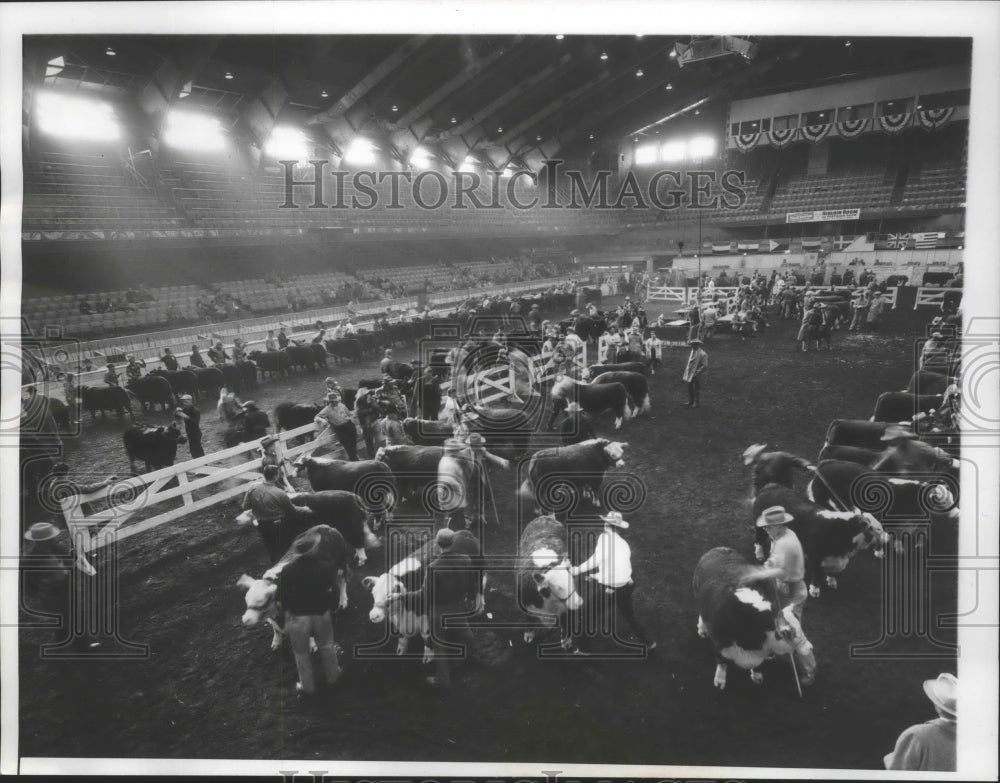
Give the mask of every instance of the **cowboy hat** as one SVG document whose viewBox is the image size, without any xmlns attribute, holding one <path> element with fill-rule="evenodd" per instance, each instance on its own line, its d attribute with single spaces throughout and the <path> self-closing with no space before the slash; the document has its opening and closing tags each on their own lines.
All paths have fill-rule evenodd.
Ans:
<svg viewBox="0 0 1000 783">
<path fill-rule="evenodd" d="M 342 397 L 340 393 L 336 391 L 330 391 L 326 396 L 327 401 L 331 401 L 335 400 L 338 401 L 342 399 Z"/>
<path fill-rule="evenodd" d="M 183 394 L 178 396 L 178 400 L 181 401 L 193 401 L 193 397 L 191 395 L 187 394 Z"/>
<path fill-rule="evenodd" d="M 256 401 L 250 400 L 249 401 L 243 402 L 242 405 L 243 408 L 257 407 Z"/>
<path fill-rule="evenodd" d="M 443 444 L 444 454 L 455 454 L 461 452 L 466 446 L 466 444 L 460 440 L 454 439 L 446 439 Z"/>
<path fill-rule="evenodd" d="M 765 527 L 777 525 L 784 525 L 794 520 L 793 516 L 787 513 L 783 506 L 773 506 L 765 509 L 758 518 L 756 522 L 756 527 Z"/>
<path fill-rule="evenodd" d="M 56 526 L 50 523 L 44 522 L 40 522 L 31 525 L 28 530 L 24 535 L 25 540 L 38 542 L 53 539 L 59 536 L 60 532 Z"/>
<path fill-rule="evenodd" d="M 886 429 L 879 441 L 891 441 L 903 439 L 916 439 L 917 435 L 911 431 L 898 425 L 889 425 Z"/>
<path fill-rule="evenodd" d="M 956 702 L 958 683 L 956 677 L 949 673 L 942 673 L 936 679 L 923 681 L 923 688 L 924 692 L 937 709 L 952 717 L 956 717 Z"/>
<path fill-rule="evenodd" d="M 624 520 L 620 512 L 616 511 L 611 511 L 605 516 L 599 516 L 603 521 L 608 524 L 618 528 L 625 529 L 629 528 L 629 523 Z"/>
<path fill-rule="evenodd" d="M 766 444 L 759 443 L 757 444 L 753 444 L 746 449 L 745 450 L 742 455 L 744 460 L 744 464 L 747 465 L 751 464 L 766 448 Z"/>
<path fill-rule="evenodd" d="M 703 341 L 699 339 L 694 339 L 689 341 L 689 346 L 702 345 Z"/>
</svg>

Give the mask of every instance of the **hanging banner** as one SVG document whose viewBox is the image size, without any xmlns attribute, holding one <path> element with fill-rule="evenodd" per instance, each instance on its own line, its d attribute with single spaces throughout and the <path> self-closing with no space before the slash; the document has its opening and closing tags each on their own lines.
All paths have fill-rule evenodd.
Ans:
<svg viewBox="0 0 1000 783">
<path fill-rule="evenodd" d="M 878 124 L 880 129 L 887 134 L 894 135 L 903 131 L 910 123 L 912 116 L 911 114 L 893 114 L 882 116 L 878 118 Z"/>
<path fill-rule="evenodd" d="M 945 108 L 920 110 L 916 113 L 919 126 L 926 130 L 935 130 L 940 128 L 949 121 L 954 113 L 954 106 Z"/>
<path fill-rule="evenodd" d="M 783 130 L 776 130 L 772 129 L 769 133 L 769 138 L 771 145 L 779 149 L 787 146 L 796 139 L 798 128 L 790 128 Z"/>
<path fill-rule="evenodd" d="M 857 120 L 846 120 L 837 122 L 837 126 L 838 134 L 843 138 L 854 138 L 860 135 L 868 129 L 869 119 L 859 119 Z"/>
<path fill-rule="evenodd" d="M 737 148 L 742 152 L 748 152 L 756 146 L 760 138 L 761 133 L 759 131 L 755 133 L 743 134 L 737 134 L 734 138 Z"/>
<path fill-rule="evenodd" d="M 860 219 L 860 209 L 833 209 L 831 210 L 822 210 L 807 212 L 802 212 L 786 213 L 786 223 L 832 222 L 833 221 L 856 220 Z"/>
<path fill-rule="evenodd" d="M 718 254 L 725 254 L 731 252 L 731 242 L 724 243 L 713 243 L 711 246 L 712 252 Z"/>
<path fill-rule="evenodd" d="M 818 125 L 807 125 L 800 128 L 800 134 L 802 138 L 811 143 L 817 143 L 825 139 L 829 133 L 832 126 L 829 124 L 820 124 Z"/>
</svg>

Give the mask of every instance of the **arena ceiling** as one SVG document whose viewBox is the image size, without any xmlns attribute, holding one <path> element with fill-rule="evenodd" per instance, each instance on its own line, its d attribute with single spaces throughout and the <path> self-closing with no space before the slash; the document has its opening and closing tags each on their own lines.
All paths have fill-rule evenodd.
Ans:
<svg viewBox="0 0 1000 783">
<path fill-rule="evenodd" d="M 972 61 L 970 39 L 799 37 L 753 37 L 758 49 L 751 62 L 735 55 L 680 67 L 671 52 L 675 43 L 689 43 L 692 36 L 543 36 L 497 35 L 461 36 L 135 36 L 34 36 L 25 38 L 25 84 L 41 85 L 47 61 L 62 56 L 67 66 L 57 80 L 63 87 L 87 86 L 129 92 L 149 115 L 180 102 L 238 114 L 260 138 L 277 122 L 296 122 L 310 127 L 335 149 L 359 133 L 379 134 L 400 154 L 417 145 L 431 147 L 452 165 L 470 153 L 480 154 L 496 166 L 582 152 L 599 144 L 616 143 L 704 100 L 718 108 L 730 100 L 840 79 Z"/>
</svg>

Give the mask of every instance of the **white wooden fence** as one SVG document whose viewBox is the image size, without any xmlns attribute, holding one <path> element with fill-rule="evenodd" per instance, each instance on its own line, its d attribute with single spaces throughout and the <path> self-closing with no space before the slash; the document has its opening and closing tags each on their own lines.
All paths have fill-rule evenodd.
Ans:
<svg viewBox="0 0 1000 783">
<path fill-rule="evenodd" d="M 130 538 L 244 494 L 254 482 L 262 479 L 262 458 L 258 439 L 146 474 L 125 479 L 111 486 L 83 495 L 71 495 L 59 501 L 71 535 L 80 568 L 88 572 L 94 571 L 85 555 L 109 544 Z M 514 390 L 514 373 L 510 366 L 502 365 L 475 375 L 474 381 L 477 391 L 474 402 L 487 405 L 507 398 Z M 277 434 L 278 441 L 273 447 L 277 460 L 291 459 L 314 448 L 311 440 L 290 447 L 289 441 L 316 433 L 317 424 L 311 424 Z M 551 380 L 557 372 L 549 360 L 538 356 L 531 360 L 532 383 Z M 574 359 L 579 366 L 586 367 L 587 353 L 585 347 Z M 204 490 L 210 490 L 210 494 L 195 497 Z M 444 389 L 450 388 L 451 381 L 443 384 Z M 175 479 L 177 485 L 167 488 Z"/>
<path fill-rule="evenodd" d="M 932 306 L 938 308 L 942 305 L 946 293 L 958 290 L 961 294 L 961 289 L 956 289 L 937 287 L 921 287 L 917 289 L 914 305 L 914 309 L 923 306 Z"/>
</svg>

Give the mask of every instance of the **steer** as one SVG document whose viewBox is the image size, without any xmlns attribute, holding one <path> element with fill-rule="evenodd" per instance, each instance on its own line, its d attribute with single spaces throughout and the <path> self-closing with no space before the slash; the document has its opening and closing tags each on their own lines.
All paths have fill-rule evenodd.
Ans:
<svg viewBox="0 0 1000 783">
<path fill-rule="evenodd" d="M 128 390 L 136 396 L 140 402 L 143 411 L 152 410 L 154 405 L 159 404 L 164 411 L 175 406 L 175 398 L 169 381 L 165 378 L 152 375 L 147 375 L 131 381 L 127 385 Z"/>
<path fill-rule="evenodd" d="M 415 496 L 422 497 L 427 489 L 435 485 L 437 481 L 439 464 L 445 450 L 440 446 L 423 446 L 393 445 L 379 448 L 375 456 L 375 460 L 388 466 L 395 480 L 402 499 L 407 499 Z"/>
<path fill-rule="evenodd" d="M 368 576 L 363 579 L 363 585 L 371 591 L 373 598 L 373 607 L 368 615 L 371 623 L 380 623 L 388 619 L 391 632 L 398 637 L 397 655 L 403 655 L 406 651 L 410 640 L 417 635 L 422 636 L 424 641 L 423 663 L 430 662 L 434 656 L 430 641 L 430 624 L 426 609 L 419 597 L 405 594 L 420 590 L 424 577 L 424 570 L 429 563 L 440 555 L 442 551 L 433 538 L 378 577 Z M 469 556 L 474 566 L 483 565 L 479 540 L 469 531 L 459 530 L 455 534 L 452 552 Z M 477 614 L 483 612 L 487 578 L 484 572 L 479 593 L 475 602 Z"/>
<path fill-rule="evenodd" d="M 299 404 L 288 402 L 283 402 L 275 406 L 273 413 L 278 432 L 285 430 L 292 430 L 313 423 L 316 416 L 321 412 L 322 408 L 315 406 Z"/>
<path fill-rule="evenodd" d="M 912 375 L 905 391 L 915 394 L 924 395 L 941 394 L 945 393 L 952 380 L 948 375 L 925 369 L 916 372 Z"/>
<path fill-rule="evenodd" d="M 282 377 L 290 374 L 291 366 L 291 362 L 287 354 L 281 351 L 276 350 L 270 351 L 258 351 L 260 350 L 249 353 L 248 358 L 254 361 L 261 375 L 262 380 L 266 372 L 271 378 L 275 375 Z"/>
<path fill-rule="evenodd" d="M 715 648 L 717 664 L 714 677 L 714 686 L 724 690 L 727 679 L 727 667 L 730 662 L 750 671 L 752 682 L 761 684 L 764 676 L 757 670 L 763 662 L 779 655 L 793 654 L 801 669 L 800 682 L 804 685 L 812 684 L 815 676 L 816 662 L 812 648 L 790 606 L 781 609 L 776 602 L 778 598 L 777 586 L 771 572 L 753 564 L 737 551 L 727 547 L 715 547 L 701 557 L 695 569 L 692 586 L 698 611 L 697 633 L 704 638 L 710 638 Z"/>
<path fill-rule="evenodd" d="M 92 418 L 96 421 L 96 411 L 101 411 L 103 419 L 106 411 L 115 411 L 121 419 L 127 413 L 130 418 L 134 418 L 131 406 L 131 399 L 125 389 L 118 387 L 95 387 L 83 386 L 79 388 L 83 406 L 87 408 Z"/>
<path fill-rule="evenodd" d="M 312 373 L 316 368 L 315 358 L 311 346 L 302 346 L 290 345 L 282 350 L 288 358 L 291 366 L 308 370 Z"/>
<path fill-rule="evenodd" d="M 328 354 L 334 357 L 336 363 L 340 363 L 345 360 L 350 360 L 356 364 L 360 361 L 362 353 L 361 343 L 357 339 L 343 338 L 338 339 L 325 340 L 325 346 Z"/>
<path fill-rule="evenodd" d="M 550 628 L 560 624 L 567 613 L 579 609 L 584 602 L 576 589 L 568 553 L 567 528 L 551 516 L 540 516 L 525 527 L 520 538 L 518 554 L 518 593 L 520 607 L 542 626 Z M 563 626 L 561 641 L 563 649 L 573 649 L 575 645 Z M 537 628 L 524 632 L 524 641 L 529 644 L 535 639 Z"/>
<path fill-rule="evenodd" d="M 795 519 L 786 526 L 800 539 L 805 557 L 805 577 L 811 596 L 819 598 L 821 578 L 824 574 L 826 587 L 837 589 L 837 581 L 834 575 L 843 572 L 854 555 L 868 548 L 874 548 L 876 557 L 883 557 L 884 545 L 888 538 L 881 524 L 872 515 L 859 511 L 839 511 L 827 510 L 797 494 L 794 490 L 777 484 L 767 484 L 756 496 L 753 506 L 754 519 L 766 508 L 782 505 Z M 762 528 L 757 528 L 757 544 L 754 548 L 759 559 L 764 559 L 770 542 Z"/>
<path fill-rule="evenodd" d="M 825 445 L 819 454 L 818 461 L 829 460 L 841 460 L 856 463 L 867 467 L 873 464 L 875 460 L 879 458 L 882 453 L 881 451 L 851 446 L 831 445 Z"/>
<path fill-rule="evenodd" d="M 561 494 L 566 483 L 571 484 L 579 494 L 589 495 L 595 504 L 601 506 L 598 494 L 608 467 L 624 467 L 623 452 L 627 443 L 598 438 L 567 446 L 541 449 L 531 456 L 528 467 L 528 476 L 521 488 L 521 494 L 534 497 L 537 511 L 542 512 L 552 512 L 557 507 L 566 507 Z"/>
<path fill-rule="evenodd" d="M 450 423 L 434 420 L 427 420 L 415 418 L 405 418 L 402 424 L 404 433 L 414 444 L 426 446 L 439 446 L 446 440 L 453 437 L 454 426 Z"/>
<path fill-rule="evenodd" d="M 571 404 L 589 414 L 595 416 L 610 408 L 615 414 L 615 430 L 620 429 L 623 421 L 631 418 L 632 412 L 629 403 L 629 395 L 627 390 L 621 383 L 593 384 L 583 383 L 569 376 L 562 376 L 554 382 L 551 393 L 553 404 L 553 410 L 549 422 L 549 429 L 553 426 L 555 418 L 561 410 L 568 409 Z"/>
<path fill-rule="evenodd" d="M 825 440 L 825 445 L 840 445 L 857 447 L 880 451 L 884 450 L 887 444 L 881 439 L 890 424 L 885 422 L 875 422 L 864 420 L 833 420 L 828 428 Z"/>
<path fill-rule="evenodd" d="M 350 461 L 318 457 L 303 457 L 293 463 L 298 475 L 307 475 L 313 491 L 340 490 L 354 493 L 359 496 L 364 507 L 375 516 L 379 524 L 391 520 L 391 512 L 397 497 L 396 485 L 390 469 L 386 464 L 372 460 Z"/>
<path fill-rule="evenodd" d="M 910 422 L 916 415 L 940 408 L 943 399 L 941 394 L 914 394 L 906 392 L 884 392 L 877 399 L 871 422 Z"/>
<path fill-rule="evenodd" d="M 349 547 L 343 536 L 335 529 L 326 525 L 316 525 L 299 534 L 294 540 L 285 555 L 258 580 L 243 573 L 236 584 L 245 591 L 246 610 L 242 617 L 243 627 L 257 626 L 262 620 L 272 627 L 273 633 L 271 649 L 277 650 L 285 633 L 285 614 L 280 608 L 280 597 L 278 593 L 278 579 L 281 572 L 288 563 L 301 557 L 315 558 L 335 573 L 340 591 L 338 608 L 342 610 L 348 607 L 347 576 L 349 569 Z"/>
<path fill-rule="evenodd" d="M 956 521 L 959 516 L 959 509 L 949 481 L 937 479 L 906 478 L 880 474 L 855 462 L 832 460 L 822 460 L 807 488 L 807 494 L 811 502 L 837 510 L 847 507 L 855 507 L 870 513 L 886 527 L 897 533 L 913 530 L 915 525 L 947 520 Z"/>
<path fill-rule="evenodd" d="M 602 384 L 621 383 L 629 393 L 630 404 L 633 409 L 633 415 L 638 415 L 639 411 L 648 416 L 651 406 L 647 379 L 643 374 L 634 372 L 603 372 L 592 380 L 593 385 Z"/>
<path fill-rule="evenodd" d="M 174 465 L 178 445 L 188 441 L 181 433 L 176 423 L 172 422 L 169 426 L 152 428 L 133 425 L 123 433 L 123 442 L 133 475 L 138 475 L 135 465 L 136 460 L 141 460 L 145 463 L 146 473 Z"/>
<path fill-rule="evenodd" d="M 362 505 L 358 497 L 350 492 L 335 490 L 326 490 L 312 493 L 290 493 L 289 497 L 294 505 L 307 507 L 321 520 L 338 530 L 350 546 L 354 548 L 358 565 L 363 567 L 367 559 L 365 548 L 377 548 L 382 545 L 379 540 L 373 533 L 369 524 L 370 514 Z"/>
<path fill-rule="evenodd" d="M 635 372 L 643 374 L 655 374 L 653 367 L 653 362 L 651 358 L 650 360 L 643 362 L 634 361 L 628 362 L 591 365 L 588 369 L 591 377 L 595 377 L 599 374 L 609 372 Z"/>
</svg>

